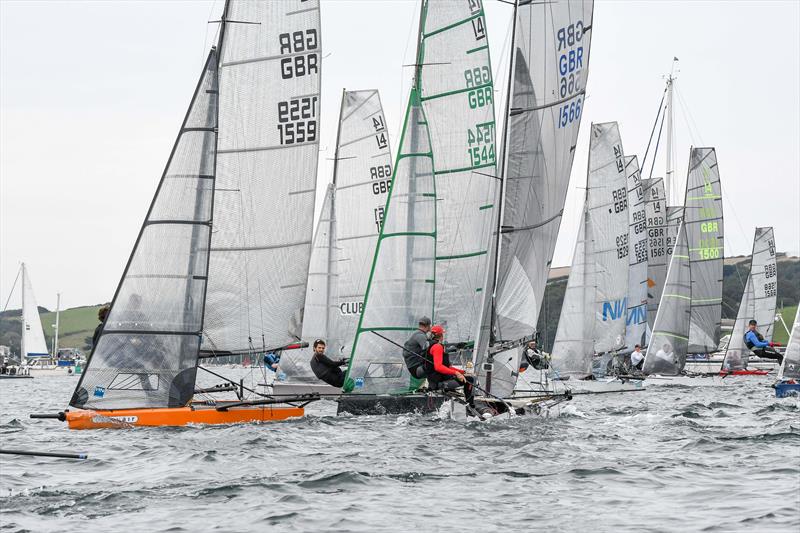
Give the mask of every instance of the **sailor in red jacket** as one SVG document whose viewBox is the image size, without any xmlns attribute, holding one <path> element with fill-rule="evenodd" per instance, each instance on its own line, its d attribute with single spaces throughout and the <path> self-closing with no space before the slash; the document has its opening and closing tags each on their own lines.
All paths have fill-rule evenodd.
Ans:
<svg viewBox="0 0 800 533">
<path fill-rule="evenodd" d="M 449 356 L 445 350 L 442 343 L 444 332 L 443 326 L 436 325 L 431 328 L 432 339 L 424 365 L 430 389 L 440 389 L 446 391 L 453 391 L 463 385 L 465 398 L 470 406 L 474 408 L 473 388 L 474 378 L 470 376 L 465 376 L 462 370 L 450 366 Z"/>
</svg>

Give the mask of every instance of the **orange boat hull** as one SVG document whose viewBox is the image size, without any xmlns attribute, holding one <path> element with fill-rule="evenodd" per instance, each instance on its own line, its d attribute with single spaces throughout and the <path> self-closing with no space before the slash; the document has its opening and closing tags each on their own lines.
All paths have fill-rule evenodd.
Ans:
<svg viewBox="0 0 800 533">
<path fill-rule="evenodd" d="M 197 407 L 105 410 L 78 410 L 64 412 L 69 429 L 126 428 L 140 426 L 158 427 L 169 426 L 183 426 L 189 424 L 206 424 L 213 425 L 275 421 L 304 416 L 304 408 L 300 407 L 269 406 L 257 407 L 238 407 L 223 411 L 219 411 L 213 407 Z"/>
</svg>

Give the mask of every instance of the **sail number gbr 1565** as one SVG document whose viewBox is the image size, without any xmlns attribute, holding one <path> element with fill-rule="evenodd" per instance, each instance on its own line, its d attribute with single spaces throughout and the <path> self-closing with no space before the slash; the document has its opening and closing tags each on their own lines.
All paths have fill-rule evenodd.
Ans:
<svg viewBox="0 0 800 533">
<path fill-rule="evenodd" d="M 287 145 L 311 142 L 317 141 L 317 113 L 318 96 L 307 96 L 278 102 L 278 123 L 277 127 L 280 137 L 280 144 Z"/>
</svg>

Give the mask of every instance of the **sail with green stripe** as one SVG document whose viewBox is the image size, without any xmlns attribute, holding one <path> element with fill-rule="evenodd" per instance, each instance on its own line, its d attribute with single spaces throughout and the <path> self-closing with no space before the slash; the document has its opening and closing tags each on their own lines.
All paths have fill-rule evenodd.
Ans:
<svg viewBox="0 0 800 533">
<path fill-rule="evenodd" d="M 692 277 L 692 301 L 688 353 L 710 353 L 716 351 L 720 340 L 721 324 L 723 266 L 724 255 L 723 233 L 723 212 L 719 170 L 714 148 L 692 148 L 691 152 L 686 192 L 684 216 L 688 242 Z"/>
<path fill-rule="evenodd" d="M 677 239 L 670 261 L 665 284 L 653 330 L 644 361 L 643 371 L 647 374 L 679 375 L 685 364 L 688 345 L 691 307 L 691 275 L 686 227 L 682 222 L 679 227 Z"/>
<path fill-rule="evenodd" d="M 392 187 L 388 197 L 364 299 L 364 306 L 355 335 L 344 390 L 360 393 L 404 393 L 416 387 L 406 368 L 401 346 L 416 328 L 420 317 L 433 315 L 436 244 L 436 192 L 433 171 L 433 161 L 426 123 L 416 88 L 412 87 L 392 179 Z"/>
<path fill-rule="evenodd" d="M 477 337 L 483 309 L 491 236 L 496 221 L 499 189 L 496 168 L 494 85 L 483 7 L 479 0 L 443 1 L 424 1 L 421 24 L 418 87 L 431 141 L 436 185 L 437 241 L 434 321 L 445 326 L 447 343 L 473 343 Z"/>
</svg>

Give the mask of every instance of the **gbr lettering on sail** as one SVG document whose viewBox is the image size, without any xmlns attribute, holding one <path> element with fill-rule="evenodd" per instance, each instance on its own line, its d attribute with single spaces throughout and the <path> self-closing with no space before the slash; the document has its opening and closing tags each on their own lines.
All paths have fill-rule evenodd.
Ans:
<svg viewBox="0 0 800 533">
<path fill-rule="evenodd" d="M 556 33 L 558 60 L 558 68 L 559 80 L 558 84 L 560 99 L 565 103 L 559 108 L 558 121 L 558 127 L 563 128 L 580 119 L 583 100 L 583 90 L 585 58 L 583 43 L 584 32 L 588 29 L 584 26 L 583 21 L 579 20 L 559 29 Z M 572 97 L 579 94 L 578 98 Z"/>
</svg>

